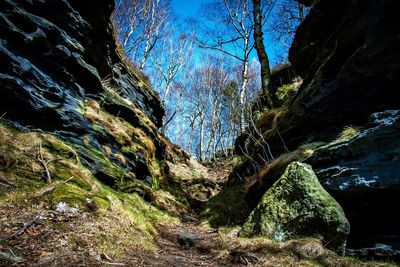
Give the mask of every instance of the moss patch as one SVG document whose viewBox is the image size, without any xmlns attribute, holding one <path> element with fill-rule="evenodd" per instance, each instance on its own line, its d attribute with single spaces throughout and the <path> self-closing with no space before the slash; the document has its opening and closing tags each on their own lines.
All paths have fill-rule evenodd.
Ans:
<svg viewBox="0 0 400 267">
<path fill-rule="evenodd" d="M 210 199 L 207 203 L 204 210 L 200 214 L 201 219 L 206 220 L 213 226 L 218 226 L 237 225 L 243 223 L 250 212 L 249 208 L 244 198 L 245 194 L 245 189 L 243 184 L 239 184 L 228 187 L 215 196 Z"/>
<path fill-rule="evenodd" d="M 70 205 L 69 206 L 82 208 L 86 206 L 87 191 L 86 191 L 75 185 L 71 184 L 63 184 L 56 188 L 51 195 L 50 199 L 50 203 L 53 208 L 55 208 L 58 203 L 63 202 L 64 202 Z"/>
<path fill-rule="evenodd" d="M 323 189 L 311 168 L 311 166 L 297 162 L 293 162 L 287 168 L 285 172 L 282 176 L 265 194 L 256 208 L 250 215 L 240 232 L 242 236 L 254 236 L 261 235 L 278 241 L 282 241 L 299 236 L 323 236 L 326 241 L 328 246 L 334 249 L 340 250 L 344 249 L 345 241 L 350 229 L 349 224 L 340 205 Z"/>
<path fill-rule="evenodd" d="M 14 204 L 28 206 L 37 203 L 45 207 L 55 208 L 59 202 L 66 202 L 69 206 L 79 208 L 79 213 L 90 212 L 88 216 L 94 217 L 83 226 L 89 228 L 85 230 L 78 228 L 73 231 L 88 232 L 101 230 L 106 233 L 100 237 L 100 241 L 93 244 L 93 248 L 99 255 L 103 252 L 112 257 L 118 258 L 124 256 L 128 247 L 138 247 L 148 250 L 154 250 L 157 233 L 154 226 L 161 222 L 169 224 L 177 223 L 177 216 L 185 209 L 174 196 L 161 190 L 157 191 L 136 180 L 133 173 L 128 173 L 112 164 L 99 149 L 90 146 L 70 145 L 50 135 L 35 132 L 21 133 L 0 125 L 0 181 L 8 186 L 0 186 L 0 210 L 3 205 Z M 78 156 L 81 155 L 93 159 L 97 159 L 95 163 L 103 166 L 102 170 L 122 188 L 125 186 L 130 193 L 123 193 L 113 189 L 98 181 L 90 170 L 80 164 L 84 160 Z M 41 142 L 43 156 L 46 160 L 55 159 L 49 166 L 53 184 L 47 184 L 43 178 L 44 174 L 43 168 L 36 157 Z M 162 164 L 155 160 L 151 160 L 151 171 L 156 179 L 163 174 Z M 60 231 L 70 231 L 69 228 L 58 227 Z M 48 193 L 41 194 L 44 190 L 53 187 Z M 143 191 L 148 197 L 146 202 L 143 198 Z M 64 183 L 62 182 L 72 177 L 70 181 Z M 79 149 L 79 155 L 74 149 Z M 131 188 L 141 189 L 135 191 Z M 101 228 L 95 228 L 94 224 Z"/>
</svg>

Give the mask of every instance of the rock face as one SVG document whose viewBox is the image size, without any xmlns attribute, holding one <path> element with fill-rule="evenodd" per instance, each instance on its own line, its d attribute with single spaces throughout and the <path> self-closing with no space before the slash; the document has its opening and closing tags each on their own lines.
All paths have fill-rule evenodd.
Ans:
<svg viewBox="0 0 400 267">
<path fill-rule="evenodd" d="M 242 228 L 240 234 L 243 236 L 265 236 L 279 241 L 283 241 L 298 236 L 322 236 L 328 247 L 332 248 L 336 250 L 343 251 L 350 228 L 349 224 L 340 205 L 324 190 L 310 166 L 299 162 L 293 162 L 287 168 L 285 172 L 282 176 L 265 194 Z"/>
<path fill-rule="evenodd" d="M 52 133 L 75 147 L 82 158 L 82 163 L 91 169 L 97 178 L 114 187 L 129 191 L 141 184 L 152 186 L 158 185 L 155 179 L 160 170 L 157 162 L 163 158 L 163 144 L 157 133 L 157 128 L 161 125 L 164 111 L 158 97 L 146 83 L 142 75 L 126 62 L 122 61 L 117 51 L 110 17 L 114 7 L 114 1 L 104 0 L 93 3 L 89 1 L 63 0 L 21 0 L 13 1 L 5 0 L 0 2 L 0 95 L 0 114 L 4 123 L 20 130 L 40 130 Z"/>
<path fill-rule="evenodd" d="M 400 79 L 400 54 L 398 48 L 400 44 L 400 19 L 395 10 L 395 1 L 386 1 L 372 0 L 366 4 L 363 0 L 342 1 L 316 1 L 305 21 L 298 30 L 290 51 L 290 61 L 295 69 L 296 73 L 302 76 L 304 81 L 295 99 L 291 104 L 280 133 L 288 146 L 296 145 L 309 139 L 323 139 L 327 140 L 335 136 L 346 125 L 360 125 L 365 124 L 372 113 L 391 109 L 397 109 L 400 105 L 397 89 Z"/>
<path fill-rule="evenodd" d="M 240 177 L 251 177 L 261 173 L 260 182 L 249 183 L 246 198 L 247 202 L 255 206 L 264 194 L 278 178 L 276 170 L 282 172 L 283 168 L 272 168 L 276 172 L 271 172 L 270 167 L 283 165 L 277 161 L 283 158 L 287 164 L 294 160 L 303 160 L 313 155 L 307 162 L 312 165 L 323 186 L 342 206 L 352 227 L 347 243 L 350 248 L 390 247 L 395 250 L 400 250 L 399 221 L 395 216 L 398 212 L 399 194 L 399 146 L 400 134 L 398 122 L 398 110 L 400 106 L 400 99 L 397 92 L 400 81 L 400 18 L 396 12 L 395 1 L 390 0 L 384 1 L 372 0 L 367 3 L 361 0 L 339 1 L 299 1 L 312 6 L 309 14 L 298 30 L 290 51 L 290 61 L 296 73 L 303 77 L 303 82 L 297 94 L 288 104 L 287 108 L 277 116 L 273 116 L 259 127 L 271 153 L 277 159 L 265 167 L 260 159 L 258 164 L 270 172 L 264 172 L 247 164 L 237 168 L 237 174 L 233 173 L 230 178 L 231 185 L 240 182 Z M 362 130 L 353 138 L 345 140 L 336 140 L 345 126 L 354 126 Z M 312 149 L 304 150 L 308 156 L 290 156 L 302 146 L 316 144 Z M 267 148 L 249 147 L 254 159 Z M 282 157 L 286 151 L 290 157 Z"/>
<path fill-rule="evenodd" d="M 395 250 L 400 250 L 399 242 L 400 238 L 400 218 L 396 215 L 399 209 L 400 195 L 400 110 L 389 110 L 384 112 L 372 114 L 370 121 L 358 134 L 349 139 L 335 141 L 316 150 L 313 156 L 307 162 L 312 165 L 323 186 L 329 191 L 342 206 L 351 224 L 352 228 L 348 246 L 355 248 L 364 247 L 373 247 L 377 244 L 385 244 Z"/>
</svg>

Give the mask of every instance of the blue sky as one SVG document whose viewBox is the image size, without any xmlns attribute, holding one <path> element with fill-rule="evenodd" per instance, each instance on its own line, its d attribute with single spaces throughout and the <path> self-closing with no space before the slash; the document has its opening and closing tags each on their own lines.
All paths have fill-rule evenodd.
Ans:
<svg viewBox="0 0 400 267">
<path fill-rule="evenodd" d="M 174 0 L 172 1 L 174 12 L 175 10 L 176 14 L 182 17 L 186 17 L 195 16 L 197 11 L 201 5 L 203 3 L 208 2 L 205 0 Z"/>
<path fill-rule="evenodd" d="M 182 19 L 184 20 L 184 19 L 192 17 L 199 18 L 198 11 L 202 4 L 205 3 L 209 2 L 209 0 L 172 0 L 172 4 L 174 12 Z M 276 56 L 275 54 L 279 51 L 282 51 L 277 44 L 274 44 L 270 42 L 265 42 L 265 46 L 271 62 L 269 63 L 272 65 Z M 252 61 L 254 57 L 258 60 L 257 55 L 255 50 L 253 50 L 250 56 L 250 61 Z M 264 38 L 268 38 L 268 34 L 264 33 Z"/>
</svg>

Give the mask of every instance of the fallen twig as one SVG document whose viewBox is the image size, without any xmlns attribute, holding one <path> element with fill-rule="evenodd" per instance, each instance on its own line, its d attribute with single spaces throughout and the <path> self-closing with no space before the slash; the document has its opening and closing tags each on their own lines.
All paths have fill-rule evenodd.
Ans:
<svg viewBox="0 0 400 267">
<path fill-rule="evenodd" d="M 38 215 L 33 219 L 24 224 L 24 226 L 13 234 L 12 235 L 5 238 L 2 240 L 8 240 L 12 239 L 17 236 L 22 234 L 32 226 L 36 223 L 42 219 L 42 216 Z"/>
<path fill-rule="evenodd" d="M 12 254 L 7 253 L 0 251 L 0 258 L 6 260 L 11 261 L 16 263 L 20 263 L 25 262 L 25 261 L 26 260 L 21 257 L 16 256 Z"/>
<path fill-rule="evenodd" d="M 16 187 L 16 184 L 12 182 L 9 181 L 3 177 L 0 176 L 0 185 L 2 185 L 8 188 L 8 187 L 12 187 L 10 186 Z"/>
<path fill-rule="evenodd" d="M 66 180 L 59 182 L 58 182 L 51 186 L 45 188 L 39 192 L 38 192 L 37 196 L 42 196 L 46 194 L 51 193 L 53 191 L 59 186 L 68 182 L 74 178 L 72 175 L 71 177 Z"/>
<path fill-rule="evenodd" d="M 51 162 L 59 160 L 60 159 L 55 159 L 45 160 L 43 156 L 42 149 L 42 144 L 43 143 L 39 142 L 39 153 L 37 157 L 39 161 L 43 166 L 45 170 L 46 173 L 47 183 L 50 184 L 52 180 L 51 177 L 50 171 L 48 166 Z"/>
<path fill-rule="evenodd" d="M 8 112 L 4 112 L 0 117 L 0 120 L 3 119 L 3 118 L 7 113 Z"/>
<path fill-rule="evenodd" d="M 126 264 L 122 263 L 114 262 L 110 262 L 101 260 L 100 262 L 103 264 L 117 266 L 126 266 Z"/>
</svg>

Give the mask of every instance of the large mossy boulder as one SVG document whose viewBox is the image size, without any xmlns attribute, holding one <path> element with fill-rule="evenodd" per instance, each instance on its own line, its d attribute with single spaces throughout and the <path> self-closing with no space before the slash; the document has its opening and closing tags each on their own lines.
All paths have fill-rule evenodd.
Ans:
<svg viewBox="0 0 400 267">
<path fill-rule="evenodd" d="M 284 241 L 291 238 L 300 237 L 318 237 L 322 238 L 326 246 L 337 251 L 343 251 L 345 246 L 346 238 L 350 230 L 350 226 L 341 207 L 324 189 L 319 182 L 310 165 L 297 162 L 293 162 L 287 168 L 285 172 L 281 177 L 264 195 L 258 205 L 250 215 L 239 234 L 244 237 L 263 236 L 279 241 Z"/>
</svg>

